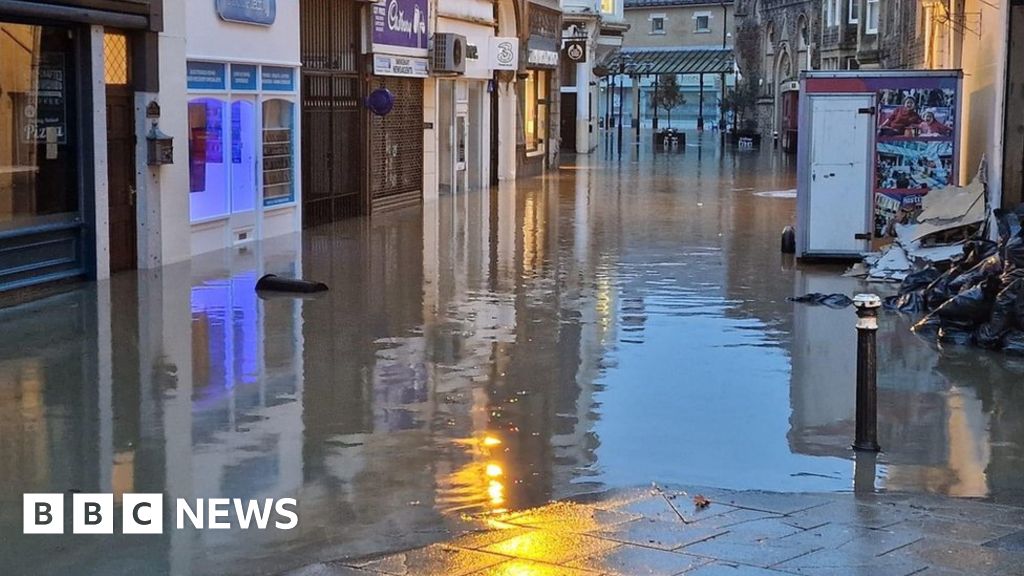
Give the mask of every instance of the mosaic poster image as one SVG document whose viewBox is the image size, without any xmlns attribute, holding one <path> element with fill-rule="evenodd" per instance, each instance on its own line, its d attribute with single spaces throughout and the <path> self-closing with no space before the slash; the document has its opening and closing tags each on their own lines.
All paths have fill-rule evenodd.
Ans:
<svg viewBox="0 0 1024 576">
<path fill-rule="evenodd" d="M 947 80 L 932 87 L 888 88 L 878 90 L 876 99 L 877 117 L 876 149 L 874 183 L 874 225 L 876 237 L 891 236 L 892 224 L 906 221 L 920 208 L 922 197 L 930 191 L 955 183 L 955 139 L 957 135 L 957 97 L 954 80 Z"/>
</svg>

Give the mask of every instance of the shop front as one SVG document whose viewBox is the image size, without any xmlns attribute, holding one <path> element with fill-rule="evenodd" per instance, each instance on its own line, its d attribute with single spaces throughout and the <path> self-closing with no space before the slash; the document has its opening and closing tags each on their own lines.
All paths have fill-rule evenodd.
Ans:
<svg viewBox="0 0 1024 576">
<path fill-rule="evenodd" d="M 192 227 L 191 242 L 194 255 L 297 231 L 301 228 L 299 159 L 301 150 L 298 116 L 298 12 L 295 6 L 278 5 L 271 18 L 266 12 L 233 11 L 210 19 L 211 13 L 190 14 L 188 59 L 186 65 L 188 99 L 188 141 L 187 145 L 189 216 Z"/>
<path fill-rule="evenodd" d="M 529 8 L 529 33 L 525 49 L 525 76 L 519 79 L 519 97 L 523 135 L 520 152 L 520 175 L 537 175 L 547 167 L 558 165 L 560 125 L 558 119 L 560 115 L 560 84 L 558 74 L 561 38 L 561 12 L 536 4 L 531 4 Z"/>
<path fill-rule="evenodd" d="M 113 269 L 135 267 L 137 231 L 134 211 L 122 223 L 118 218 L 121 200 L 129 201 L 134 181 L 133 106 L 110 110 L 107 92 L 131 94 L 137 84 L 156 80 L 133 72 L 129 56 L 137 38 L 152 32 L 150 9 L 148 3 L 106 2 L 103 10 L 75 6 L 86 2 L 0 2 L 0 292 L 70 278 L 104 278 Z M 95 169 L 107 165 L 111 174 Z M 136 57 L 147 57 L 141 50 Z"/>
<path fill-rule="evenodd" d="M 445 8 L 448 12 L 440 14 L 437 20 L 438 33 L 443 34 L 455 34 L 465 38 L 467 54 L 464 73 L 458 75 L 436 76 L 430 81 L 436 91 L 436 140 L 438 187 L 440 194 L 457 193 L 488 187 L 490 180 L 491 136 L 490 90 L 493 75 L 488 57 L 494 34 L 494 24 L 479 24 L 492 17 L 493 6 L 487 2 L 465 2 Z"/>
<path fill-rule="evenodd" d="M 369 122 L 369 184 L 370 212 L 419 204 L 423 201 L 424 177 L 424 135 L 423 131 L 425 79 L 429 76 L 430 65 L 428 60 L 430 33 L 428 26 L 430 19 L 428 0 L 387 0 L 373 5 L 370 14 L 372 73 L 369 83 L 367 100 L 372 103 Z"/>
</svg>

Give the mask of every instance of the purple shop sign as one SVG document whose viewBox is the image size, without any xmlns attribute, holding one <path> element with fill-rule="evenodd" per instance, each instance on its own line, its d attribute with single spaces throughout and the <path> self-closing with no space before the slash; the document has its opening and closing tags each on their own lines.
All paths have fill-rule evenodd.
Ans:
<svg viewBox="0 0 1024 576">
<path fill-rule="evenodd" d="M 424 50 L 428 48 L 429 37 L 427 31 L 428 11 L 428 0 L 383 0 L 373 5 L 373 32 L 372 39 L 376 49 L 385 46 Z"/>
</svg>

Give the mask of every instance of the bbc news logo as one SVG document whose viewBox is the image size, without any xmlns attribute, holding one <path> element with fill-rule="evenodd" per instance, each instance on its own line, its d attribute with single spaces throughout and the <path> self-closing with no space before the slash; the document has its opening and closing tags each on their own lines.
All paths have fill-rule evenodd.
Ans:
<svg viewBox="0 0 1024 576">
<path fill-rule="evenodd" d="M 253 500 L 219 498 L 197 499 L 193 501 L 179 498 L 174 501 L 175 528 L 180 531 L 189 527 L 202 530 L 224 530 L 233 528 L 265 530 L 269 529 L 292 530 L 298 526 L 297 501 L 293 498 Z M 115 507 L 113 494 L 87 494 L 77 493 L 72 495 L 71 517 L 73 534 L 114 534 Z M 126 494 L 122 498 L 121 523 L 122 533 L 130 535 L 159 534 L 164 533 L 164 496 L 160 494 Z M 65 494 L 25 494 L 23 498 L 23 533 L 28 534 L 65 534 Z"/>
</svg>

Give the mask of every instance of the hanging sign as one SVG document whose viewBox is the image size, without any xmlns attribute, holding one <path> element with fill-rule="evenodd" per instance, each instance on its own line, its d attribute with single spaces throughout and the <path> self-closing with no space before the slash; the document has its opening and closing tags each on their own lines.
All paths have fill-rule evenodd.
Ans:
<svg viewBox="0 0 1024 576">
<path fill-rule="evenodd" d="M 276 21 L 276 0 L 216 0 L 215 5 L 218 16 L 223 20 L 231 22 L 269 26 Z"/>
<path fill-rule="evenodd" d="M 374 54 L 374 74 L 380 76 L 393 76 L 423 78 L 428 77 L 429 73 L 429 69 L 428 60 L 423 58 L 405 57 L 382 54 Z"/>
<path fill-rule="evenodd" d="M 573 63 L 585 63 L 587 60 L 587 49 L 585 40 L 570 40 L 565 42 L 564 49 L 565 58 Z"/>
<path fill-rule="evenodd" d="M 519 39 L 514 37 L 491 37 L 489 40 L 489 67 L 493 70 L 517 70 L 519 62 Z"/>
<path fill-rule="evenodd" d="M 384 0 L 373 4 L 372 39 L 375 49 L 385 46 L 419 50 L 428 50 L 429 36 L 427 32 L 427 22 L 429 18 L 427 0 Z"/>
</svg>

